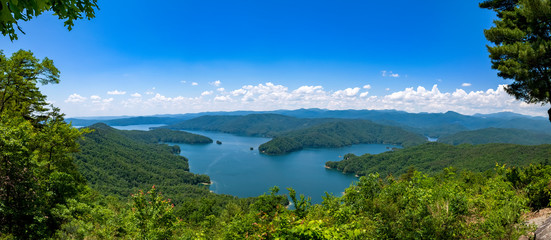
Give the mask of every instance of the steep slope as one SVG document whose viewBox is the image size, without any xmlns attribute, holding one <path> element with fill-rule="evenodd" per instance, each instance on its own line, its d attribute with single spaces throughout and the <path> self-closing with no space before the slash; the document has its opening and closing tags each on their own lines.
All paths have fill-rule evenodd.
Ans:
<svg viewBox="0 0 551 240">
<path fill-rule="evenodd" d="M 303 129 L 296 130 L 284 133 L 270 141 L 259 146 L 259 151 L 266 154 L 284 154 L 304 148 L 339 147 L 356 144 L 367 143 L 376 143 L 399 144 L 407 147 L 424 143 L 426 139 L 420 135 L 406 131 L 397 127 L 377 124 L 367 120 L 351 120 L 344 119 L 340 120 L 334 120 L 330 122 Z"/>
<path fill-rule="evenodd" d="M 209 190 L 197 185 L 201 183 L 210 183 L 209 176 L 194 174 L 189 172 L 188 162 L 186 158 L 175 154 L 174 148 L 167 145 L 147 143 L 127 137 L 123 131 L 114 129 L 104 124 L 96 124 L 88 127 L 94 131 L 85 135 L 84 139 L 80 141 L 81 151 L 75 154 L 75 163 L 82 174 L 93 188 L 104 194 L 111 194 L 126 197 L 137 189 L 149 189 L 152 185 L 156 185 L 165 193 L 175 199 L 182 199 L 187 195 L 197 194 L 202 195 Z"/>
</svg>

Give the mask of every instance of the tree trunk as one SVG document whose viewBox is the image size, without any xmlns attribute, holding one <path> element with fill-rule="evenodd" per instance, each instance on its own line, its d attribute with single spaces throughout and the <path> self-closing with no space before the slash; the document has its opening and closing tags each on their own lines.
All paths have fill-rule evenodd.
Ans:
<svg viewBox="0 0 551 240">
<path fill-rule="evenodd" d="M 548 111 L 548 116 L 550 123 L 551 121 L 551 107 Z"/>
</svg>

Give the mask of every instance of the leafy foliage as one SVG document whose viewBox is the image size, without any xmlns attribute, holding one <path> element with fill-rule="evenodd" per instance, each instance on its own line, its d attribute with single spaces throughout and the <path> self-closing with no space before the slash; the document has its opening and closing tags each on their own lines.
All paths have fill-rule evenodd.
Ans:
<svg viewBox="0 0 551 240">
<path fill-rule="evenodd" d="M 1 31 L 4 36 L 8 35 L 12 41 L 18 38 L 15 32 L 15 26 L 22 32 L 22 30 L 17 23 L 20 21 L 28 21 L 34 17 L 36 17 L 47 11 L 52 11 L 60 19 L 64 19 L 64 26 L 66 26 L 70 31 L 74 25 L 74 20 L 86 18 L 90 19 L 95 17 L 95 9 L 98 9 L 97 0 L 55 0 L 57 1 L 39 0 L 16 1 L 10 0 L 0 0 L 0 21 Z"/>
<path fill-rule="evenodd" d="M 288 132 L 284 133 L 270 141 L 259 146 L 259 151 L 266 154 L 282 154 L 308 147 L 320 148 L 321 147 L 339 147 L 356 144 L 365 143 L 374 143 L 401 144 L 404 146 L 411 146 L 421 144 L 425 142 L 425 138 L 417 134 L 409 132 L 397 127 L 388 126 L 377 124 L 367 120 L 349 120 L 343 119 L 317 125 L 312 127 Z"/>
<path fill-rule="evenodd" d="M 59 79 L 59 72 L 50 59 L 39 60 L 35 58 L 31 52 L 21 50 L 13 54 L 11 58 L 6 58 L 0 51 L 0 232 L 10 234 L 17 238 L 41 238 L 50 235 L 62 224 L 62 220 L 53 214 L 55 208 L 68 204 L 85 186 L 85 182 L 75 167 L 71 153 L 76 151 L 78 147 L 76 141 L 85 130 L 80 131 L 65 123 L 61 114 L 55 108 L 49 109 L 45 101 L 46 97 L 39 92 L 37 84 L 57 83 Z"/>
<path fill-rule="evenodd" d="M 430 177 L 414 170 L 410 178 L 399 180 L 389 177 L 382 179 L 377 173 L 362 177 L 359 182 L 346 189 L 343 197 L 325 195 L 322 205 L 310 205 L 302 195 L 300 199 L 291 197 L 298 207 L 294 210 L 287 210 L 277 187 L 247 205 L 237 201 L 231 202 L 223 206 L 220 214 L 200 210 L 201 221 L 183 218 L 186 213 L 175 212 L 171 204 L 153 188 L 147 193 L 140 191 L 126 204 L 115 201 L 105 205 L 105 199 L 100 199 L 66 210 L 68 222 L 57 232 L 57 236 L 64 236 L 84 238 L 100 238 L 106 234 L 112 238 L 185 239 L 517 239 L 534 228 L 525 224 L 524 214 L 530 209 L 527 204 L 531 198 L 525 192 L 525 188 L 510 181 L 511 168 L 497 167 L 487 175 L 448 168 Z M 549 181 L 550 168 L 539 166 L 531 166 L 546 173 L 537 175 L 534 182 Z M 524 168 L 516 168 L 521 176 L 532 171 Z M 84 216 L 88 216 L 89 225 L 85 225 Z M 119 219 L 119 225 L 114 224 Z"/>
</svg>

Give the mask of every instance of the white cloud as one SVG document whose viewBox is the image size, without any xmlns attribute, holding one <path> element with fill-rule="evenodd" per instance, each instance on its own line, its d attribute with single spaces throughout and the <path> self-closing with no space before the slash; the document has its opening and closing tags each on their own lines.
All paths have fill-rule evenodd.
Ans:
<svg viewBox="0 0 551 240">
<path fill-rule="evenodd" d="M 79 94 L 73 93 L 75 94 L 71 94 L 65 101 L 67 103 L 80 103 L 85 101 L 86 99 L 86 98 L 79 95 Z"/>
<path fill-rule="evenodd" d="M 126 94 L 126 91 L 121 91 L 116 90 L 112 91 L 108 91 L 107 94 L 110 95 L 122 95 Z"/>
<path fill-rule="evenodd" d="M 453 91 L 443 92 L 435 85 L 428 89 L 423 86 L 410 87 L 399 91 L 392 92 L 388 87 L 387 93 L 380 96 L 372 96 L 365 86 L 352 87 L 333 90 L 327 90 L 320 86 L 302 86 L 290 89 L 286 86 L 269 83 L 254 85 L 245 85 L 237 89 L 226 89 L 222 91 L 205 91 L 199 97 L 167 96 L 157 93 L 153 95 L 138 97 L 135 93 L 124 100 L 116 100 L 112 98 L 104 99 L 96 95 L 86 98 L 75 93 L 69 96 L 65 102 L 67 106 L 74 104 L 75 111 L 80 111 L 87 115 L 139 115 L 215 111 L 292 109 L 305 108 L 346 109 L 393 109 L 411 112 L 438 112 L 455 111 L 463 114 L 488 113 L 507 111 L 512 111 L 517 113 L 542 116 L 546 114 L 545 108 L 538 105 L 530 105 L 516 100 L 505 92 L 502 84 L 496 88 L 483 91 L 467 91 L 463 89 L 457 89 Z M 75 113 L 65 112 L 70 115 Z"/>
<path fill-rule="evenodd" d="M 390 91 L 390 88 L 385 88 L 386 91 Z"/>
<path fill-rule="evenodd" d="M 371 85 L 367 84 L 368 85 L 364 85 L 363 88 L 366 89 L 371 89 Z"/>
<path fill-rule="evenodd" d="M 142 97 L 142 95 L 138 93 L 135 93 L 130 95 L 133 97 Z"/>
<path fill-rule="evenodd" d="M 358 87 L 354 88 L 348 88 L 343 90 L 339 90 L 334 93 L 333 94 L 334 97 L 352 97 L 358 94 L 358 93 L 360 89 L 361 88 Z"/>
<path fill-rule="evenodd" d="M 226 101 L 230 101 L 232 100 L 231 97 L 227 96 L 216 96 L 214 99 L 214 101 L 222 101 L 222 102 Z"/>
<path fill-rule="evenodd" d="M 219 80 L 217 80 L 213 82 L 208 83 L 213 86 L 218 87 L 221 85 L 221 81 Z"/>
<path fill-rule="evenodd" d="M 187 81 L 183 80 L 181 81 L 179 81 L 183 84 L 187 83 Z"/>
<path fill-rule="evenodd" d="M 220 92 L 224 92 L 225 90 L 225 88 L 217 88 L 216 90 Z"/>
<path fill-rule="evenodd" d="M 469 87 L 473 84 L 470 83 L 462 83 L 462 87 Z"/>
<path fill-rule="evenodd" d="M 196 82 L 192 82 L 191 85 L 193 86 L 197 86 L 199 84 Z"/>
<path fill-rule="evenodd" d="M 383 77 L 389 77 L 398 78 L 400 75 L 396 73 L 391 72 L 393 71 L 388 71 L 385 70 L 381 71 Z"/>
</svg>

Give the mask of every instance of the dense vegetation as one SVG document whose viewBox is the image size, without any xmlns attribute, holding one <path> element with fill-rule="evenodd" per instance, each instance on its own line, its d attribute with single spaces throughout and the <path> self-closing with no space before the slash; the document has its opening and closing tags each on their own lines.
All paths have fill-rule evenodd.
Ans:
<svg viewBox="0 0 551 240">
<path fill-rule="evenodd" d="M 122 197 L 127 197 L 138 189 L 148 188 L 155 184 L 169 196 L 177 201 L 191 194 L 203 194 L 208 191 L 205 187 L 193 186 L 202 183 L 210 183 L 209 176 L 190 173 L 187 159 L 174 153 L 180 152 L 165 144 L 149 143 L 145 143 L 130 137 L 139 136 L 139 139 L 147 139 L 147 132 L 137 131 L 125 131 L 112 128 L 104 124 L 96 124 L 89 127 L 93 131 L 84 135 L 84 139 L 79 141 L 81 151 L 75 155 L 75 163 L 81 173 L 92 188 L 104 194 L 110 194 Z M 159 134 L 152 134 L 155 138 Z"/>
<path fill-rule="evenodd" d="M 187 217 L 190 212 L 176 211 L 174 205 L 160 194 L 154 186 L 149 192 L 139 191 L 127 202 L 107 201 L 101 197 L 85 198 L 78 204 L 71 202 L 63 212 L 67 220 L 56 233 L 56 238 L 100 239 L 104 238 L 139 239 L 516 239 L 535 229 L 525 224 L 524 214 L 530 210 L 536 210 L 549 204 L 550 193 L 551 166 L 533 165 L 524 168 L 506 168 L 498 166 L 493 171 L 483 174 L 448 168 L 430 177 L 415 170 L 396 179 L 391 177 L 381 178 L 376 173 L 361 177 L 359 182 L 347 189 L 342 197 L 327 195 L 321 205 L 311 205 L 308 198 L 296 196 L 294 190 L 290 189 L 290 197 L 296 209 L 292 210 L 286 209 L 275 186 L 269 194 L 261 195 L 253 202 L 229 202 L 220 209 L 219 214 L 209 210 L 208 200 L 201 202 L 201 208 L 193 212 L 195 218 L 191 219 Z"/>
<path fill-rule="evenodd" d="M 347 190 L 343 197 L 325 196 L 322 205 L 311 205 L 309 199 L 289 188 L 289 196 L 295 209 L 287 209 L 287 196 L 278 194 L 278 187 L 271 188 L 270 193 L 254 198 L 240 199 L 230 196 L 213 194 L 200 184 L 209 181 L 208 176 L 189 173 L 186 159 L 175 154 L 178 149 L 158 143 L 160 138 L 144 137 L 147 133 L 119 131 L 102 124 L 91 126 L 92 132 L 71 128 L 56 110 L 46 108 L 45 96 L 41 94 L 35 84 L 42 77 L 42 81 L 55 83 L 59 73 L 47 59 L 40 62 L 28 52 L 20 51 L 7 60 L 3 55 L 0 64 L 7 77 L 2 77 L 0 104 L 0 158 L 0 238 L 5 239 L 275 239 L 445 239 L 453 238 L 474 239 L 516 239 L 529 230 L 523 218 L 524 212 L 549 206 L 551 173 L 551 166 L 539 164 L 512 168 L 498 167 L 483 174 L 443 167 L 452 166 L 480 170 L 491 169 L 487 163 L 506 163 L 511 166 L 524 165 L 528 162 L 545 162 L 550 152 L 548 145 L 524 146 L 502 144 L 453 146 L 433 143 L 387 153 L 391 156 L 417 149 L 419 156 L 416 168 L 429 170 L 430 176 L 411 170 L 398 178 L 389 177 L 381 178 L 376 174 L 369 174 Z M 347 129 L 342 122 L 318 125 L 319 130 L 332 134 Z M 414 164 L 404 155 L 388 158 L 400 165 L 387 165 L 401 169 Z M 72 153 L 78 149 L 77 139 L 81 145 L 79 153 Z M 82 133 L 85 139 L 78 140 Z M 146 192 L 138 188 L 151 189 Z M 352 135 L 358 133 L 343 131 Z"/>
<path fill-rule="evenodd" d="M 501 143 L 506 143 L 526 145 L 530 145 L 551 144 L 551 135 L 543 133 L 529 131 L 525 130 L 515 129 L 490 128 L 476 130 L 459 132 L 455 134 L 442 137 L 437 140 L 440 142 L 454 145 L 465 144 L 463 143 L 472 144 Z"/>
<path fill-rule="evenodd" d="M 397 127 L 380 125 L 367 120 L 351 120 L 341 119 L 307 128 L 284 133 L 270 141 L 259 146 L 259 151 L 266 154 L 284 154 L 304 148 L 339 147 L 355 144 L 366 143 L 374 143 L 399 144 L 407 147 L 421 144 L 427 141 L 423 136 L 409 132 Z"/>
<path fill-rule="evenodd" d="M 53 234 L 63 222 L 63 218 L 55 214 L 59 209 L 67 204 L 87 188 L 85 181 L 75 167 L 70 153 L 78 150 L 76 140 L 83 131 L 72 128 L 64 122 L 63 117 L 56 108 L 49 107 L 46 101 L 46 96 L 40 93 L 37 83 L 54 84 L 59 82 L 59 70 L 54 66 L 52 61 L 46 58 L 42 60 L 36 59 L 31 52 L 20 50 L 7 57 L 0 50 L 0 239 L 6 235 L 21 239 L 39 239 Z"/>
<path fill-rule="evenodd" d="M 163 127 L 166 128 L 180 130 L 194 130 L 215 131 L 235 134 L 249 136 L 253 136 L 272 137 L 286 131 L 304 128 L 325 122 L 330 121 L 329 119 L 302 119 L 276 114 L 250 114 L 243 116 L 203 116 Z"/>
<path fill-rule="evenodd" d="M 168 142 L 175 143 L 198 144 L 202 144 L 211 143 L 214 141 L 207 137 L 200 135 L 186 132 L 182 131 L 176 131 L 168 129 L 154 129 L 149 131 L 132 130 L 126 131 L 121 131 L 120 133 L 130 138 L 135 140 L 139 140 L 151 143 Z"/>
<path fill-rule="evenodd" d="M 385 176 L 390 174 L 396 176 L 405 173 L 410 167 L 420 171 L 433 174 L 447 167 L 451 167 L 478 172 L 482 172 L 493 169 L 496 163 L 505 164 L 508 166 L 525 166 L 530 164 L 543 163 L 547 163 L 551 154 L 551 145 L 526 146 L 522 145 L 504 144 L 494 144 L 474 145 L 464 144 L 456 146 L 440 143 L 428 143 L 417 146 L 374 155 L 368 154 L 357 156 L 350 154 L 345 155 L 343 160 L 334 162 L 327 162 L 326 166 L 337 169 L 346 173 L 354 173 L 360 175 L 366 175 L 377 172 Z"/>
</svg>

